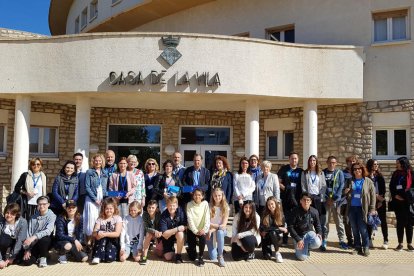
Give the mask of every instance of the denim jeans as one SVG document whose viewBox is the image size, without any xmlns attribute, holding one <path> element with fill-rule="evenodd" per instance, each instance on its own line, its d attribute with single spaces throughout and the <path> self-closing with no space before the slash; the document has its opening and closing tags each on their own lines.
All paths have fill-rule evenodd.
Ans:
<svg viewBox="0 0 414 276">
<path fill-rule="evenodd" d="M 212 233 L 209 240 L 207 240 L 207 244 L 210 260 L 217 260 L 217 255 L 223 255 L 224 243 L 224 239 L 226 235 L 226 231 L 224 230 L 217 230 L 216 232 Z M 216 246 L 218 247 L 214 247 L 214 235 L 216 238 Z"/>
<path fill-rule="evenodd" d="M 369 238 L 367 229 L 367 225 L 364 220 L 363 215 L 362 207 L 352 206 L 350 206 L 349 209 L 348 218 L 350 222 L 354 239 L 354 244 L 355 248 L 361 248 L 361 238 L 362 240 L 362 246 L 365 248 L 369 246 Z"/>
<path fill-rule="evenodd" d="M 303 249 L 298 249 L 296 240 L 295 242 L 294 240 L 295 254 L 298 260 L 305 261 L 308 257 L 308 250 L 311 249 L 316 249 L 320 247 L 321 245 L 321 240 L 314 231 L 309 231 L 303 236 L 302 240 L 304 241 L 304 245 Z"/>
</svg>

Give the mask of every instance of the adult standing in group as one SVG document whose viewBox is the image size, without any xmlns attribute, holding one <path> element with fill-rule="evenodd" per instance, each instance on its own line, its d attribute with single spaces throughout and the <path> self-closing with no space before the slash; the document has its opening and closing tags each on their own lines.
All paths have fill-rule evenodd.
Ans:
<svg viewBox="0 0 414 276">
<path fill-rule="evenodd" d="M 179 200 L 180 206 L 184 206 L 182 200 L 181 201 L 182 195 L 182 184 L 178 176 L 173 174 L 173 161 L 167 159 L 163 164 L 163 174 L 159 175 L 154 185 L 153 199 L 157 200 L 161 212 L 163 212 L 167 207 L 166 201 L 169 197 L 174 196 Z"/>
<path fill-rule="evenodd" d="M 326 161 L 327 167 L 323 171 L 325 177 L 326 183 L 327 188 L 325 197 L 326 197 L 325 207 L 326 213 L 325 221 L 321 221 L 321 225 L 324 236 L 326 240 L 328 239 L 329 229 L 329 223 L 331 216 L 333 217 L 336 227 L 339 243 L 340 248 L 344 249 L 348 249 L 348 247 L 344 240 L 345 236 L 345 230 L 342 216 L 340 210 L 342 200 L 342 196 L 344 185 L 344 176 L 342 170 L 336 169 L 337 161 L 336 156 L 329 156 Z"/>
<path fill-rule="evenodd" d="M 144 165 L 146 174 L 145 172 L 144 178 L 145 180 L 145 188 L 146 198 L 151 199 L 153 198 L 153 194 L 155 182 L 156 182 L 159 174 L 159 166 L 156 160 L 152 158 L 148 158 L 150 159 L 147 159 Z"/>
<path fill-rule="evenodd" d="M 105 154 L 105 161 L 106 159 L 105 165 L 103 168 L 103 172 L 107 175 L 108 179 L 112 176 L 112 174 L 116 172 L 118 168 L 115 162 L 115 155 L 114 151 L 110 150 L 107 150 Z"/>
<path fill-rule="evenodd" d="M 78 179 L 78 198 L 77 203 L 78 211 L 81 215 L 83 212 L 86 195 L 85 182 L 85 178 L 86 174 L 85 173 L 82 169 L 83 159 L 83 154 L 78 152 L 73 155 L 73 160 L 76 166 L 76 171 Z"/>
<path fill-rule="evenodd" d="M 398 251 L 402 251 L 403 247 L 404 229 L 406 234 L 407 247 L 408 251 L 414 251 L 412 244 L 413 232 L 413 224 L 409 209 L 409 204 L 407 195 L 407 191 L 414 187 L 413 180 L 413 174 L 412 168 L 409 161 L 407 157 L 401 157 L 396 160 L 396 171 L 393 172 L 391 179 L 389 188 L 390 188 L 392 202 L 391 200 L 390 204 L 392 205 L 395 212 L 397 223 L 397 228 L 398 245 L 395 250 Z"/>
<path fill-rule="evenodd" d="M 272 195 L 280 204 L 280 191 L 279 180 L 277 175 L 270 172 L 272 167 L 272 163 L 266 160 L 261 163 L 261 169 L 263 173 L 258 177 L 256 184 L 255 198 L 254 199 L 256 206 L 258 206 L 258 212 L 261 217 L 266 206 L 267 199 Z"/>
<path fill-rule="evenodd" d="M 36 213 L 37 209 L 37 199 L 41 196 L 45 196 L 47 193 L 47 186 L 46 177 L 42 170 L 43 162 L 39 157 L 30 159 L 28 171 L 23 173 L 20 177 L 14 188 L 14 192 L 21 194 L 22 200 L 21 208 L 22 206 L 21 214 L 28 222 L 32 216 Z"/>
<path fill-rule="evenodd" d="M 135 155 L 129 155 L 127 158 L 127 171 L 133 174 L 136 180 L 136 186 L 135 193 L 134 197 L 136 201 L 140 202 L 142 208 L 143 207 L 145 206 L 146 195 L 145 182 L 145 177 L 143 171 L 137 168 L 139 161 Z"/>
<path fill-rule="evenodd" d="M 180 181 L 183 181 L 185 169 L 187 169 L 181 164 L 181 160 L 182 158 L 181 153 L 177 152 L 176 151 L 173 155 L 173 162 L 174 166 L 173 171 L 173 175 L 177 175 L 179 177 Z"/>
<path fill-rule="evenodd" d="M 251 175 L 249 167 L 249 162 L 246 157 L 242 157 L 239 162 L 239 168 L 238 172 L 234 174 L 233 192 L 235 213 L 238 213 L 243 205 L 248 201 L 253 201 L 253 193 L 255 190 L 256 185 Z"/>
<path fill-rule="evenodd" d="M 343 197 L 341 207 L 341 215 L 343 216 L 344 220 L 344 224 L 345 232 L 347 239 L 347 244 L 348 248 L 354 246 L 354 243 L 352 231 L 349 219 L 346 217 L 347 203 L 348 202 L 345 194 L 343 194 Z M 351 169 L 352 165 L 358 161 L 358 157 L 355 155 L 351 155 L 353 156 L 348 156 L 346 159 L 346 167 L 343 171 L 344 176 L 344 180 L 345 184 L 349 179 L 352 179 L 352 173 Z"/>
<path fill-rule="evenodd" d="M 324 207 L 324 204 L 326 192 L 326 182 L 324 174 L 322 171 L 320 163 L 315 155 L 311 155 L 308 159 L 307 165 L 309 166 L 307 168 L 304 172 L 303 170 L 301 180 L 302 192 L 309 193 L 312 199 L 312 206 L 318 211 L 319 215 L 319 221 L 324 224 L 326 217 L 326 211 Z M 321 251 L 326 251 L 326 247 L 327 243 L 324 236 L 324 232 L 322 232 L 322 238 Z"/>
<path fill-rule="evenodd" d="M 211 178 L 211 182 L 208 189 L 206 197 L 205 197 L 208 202 L 211 196 L 212 191 L 217 188 L 221 188 L 223 190 L 226 202 L 230 205 L 233 191 L 233 176 L 231 172 L 230 166 L 226 157 L 218 155 L 215 158 L 215 168 Z"/>
<path fill-rule="evenodd" d="M 121 157 L 118 163 L 118 171 L 112 174 L 112 175 L 109 179 L 109 191 L 113 191 L 118 192 L 118 197 L 117 195 L 118 203 L 119 215 L 123 218 L 127 216 L 129 212 L 129 204 L 135 200 L 135 190 L 137 185 L 136 180 L 133 174 L 127 171 L 127 160 L 125 157 Z"/>
<path fill-rule="evenodd" d="M 53 195 L 50 209 L 57 215 L 61 214 L 66 208 L 66 200 L 72 200 L 76 202 L 78 199 L 78 194 L 79 190 L 78 185 L 78 179 L 76 171 L 76 164 L 72 161 L 67 161 L 63 166 L 59 173 L 56 177 L 53 184 L 52 189 L 52 193 Z"/>
<path fill-rule="evenodd" d="M 369 247 L 369 240 L 367 228 L 367 222 L 368 214 L 374 215 L 375 211 L 375 198 L 376 198 L 374 185 L 372 181 L 368 176 L 367 170 L 362 162 L 358 161 L 351 166 L 352 178 L 345 183 L 344 191 L 347 196 L 348 201 L 347 206 L 347 216 L 350 221 L 354 239 L 354 249 L 352 254 L 358 254 L 366 256 L 370 256 Z"/>
<path fill-rule="evenodd" d="M 260 166 L 260 161 L 259 157 L 255 154 L 252 154 L 249 158 L 249 169 L 252 177 L 255 183 L 256 183 L 258 178 L 261 176 L 262 172 L 262 170 Z"/>
<path fill-rule="evenodd" d="M 98 219 L 99 213 L 103 198 L 107 196 L 107 189 L 108 177 L 103 170 L 103 167 L 105 167 L 105 160 L 104 156 L 100 154 L 93 155 L 92 162 L 93 160 L 92 168 L 86 172 L 85 180 L 85 184 L 87 196 L 85 201 L 85 205 L 83 213 L 84 226 L 87 242 L 88 250 L 91 249 L 92 235 L 96 220 Z"/>
<path fill-rule="evenodd" d="M 386 190 L 385 179 L 380 171 L 378 161 L 374 159 L 369 159 L 366 166 L 368 173 L 368 177 L 370 177 L 374 184 L 376 196 L 376 208 L 378 216 L 381 221 L 381 227 L 383 238 L 383 248 L 388 250 L 388 227 L 386 217 L 386 210 L 387 212 L 385 196 Z M 371 238 L 373 230 L 371 226 L 368 226 L 368 233 L 370 240 L 370 246 L 371 244 Z"/>
<path fill-rule="evenodd" d="M 208 189 L 210 182 L 210 173 L 208 169 L 202 166 L 202 162 L 203 158 L 201 154 L 195 154 L 193 158 L 193 166 L 188 167 L 185 171 L 183 179 L 184 185 L 190 190 L 194 189 L 197 187 L 206 192 Z M 186 204 L 192 200 L 191 192 L 183 192 L 183 203 Z"/>
<path fill-rule="evenodd" d="M 283 209 L 286 220 L 290 219 L 292 215 L 292 210 L 298 206 L 302 190 L 301 187 L 301 182 L 302 168 L 298 168 L 299 157 L 298 153 L 292 151 L 289 155 L 289 164 L 282 166 L 277 173 L 279 178 L 279 184 L 281 193 L 281 197 Z M 284 233 L 282 243 L 283 246 L 287 246 L 288 240 L 288 234 Z"/>
</svg>

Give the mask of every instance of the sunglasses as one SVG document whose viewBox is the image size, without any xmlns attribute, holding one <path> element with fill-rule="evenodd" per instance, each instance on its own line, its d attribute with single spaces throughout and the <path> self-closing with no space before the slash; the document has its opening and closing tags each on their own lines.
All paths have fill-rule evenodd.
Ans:
<svg viewBox="0 0 414 276">
<path fill-rule="evenodd" d="M 35 163 L 31 165 L 34 166 L 40 167 L 42 165 L 39 163 Z"/>
<path fill-rule="evenodd" d="M 153 166 L 155 166 L 155 163 L 148 163 L 148 165 Z"/>
</svg>

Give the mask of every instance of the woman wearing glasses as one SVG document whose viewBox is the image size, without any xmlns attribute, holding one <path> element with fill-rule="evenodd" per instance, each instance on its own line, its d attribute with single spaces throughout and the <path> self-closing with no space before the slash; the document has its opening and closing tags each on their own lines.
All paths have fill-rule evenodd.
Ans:
<svg viewBox="0 0 414 276">
<path fill-rule="evenodd" d="M 152 158 L 150 158 L 146 160 L 145 165 L 145 172 L 146 172 L 144 176 L 145 180 L 145 189 L 146 197 L 150 199 L 154 198 L 153 197 L 154 186 L 156 181 L 157 181 L 159 169 L 159 166 L 156 160 Z"/>
<path fill-rule="evenodd" d="M 358 161 L 352 165 L 351 170 L 352 178 L 347 180 L 344 191 L 347 197 L 348 202 L 347 205 L 347 216 L 350 222 L 354 239 L 354 243 L 355 247 L 351 254 L 358 254 L 366 256 L 369 256 L 369 238 L 367 228 L 367 222 L 368 212 L 372 215 L 375 213 L 375 207 L 376 197 L 374 184 L 368 176 L 367 170 L 362 162 Z"/>
<path fill-rule="evenodd" d="M 22 198 L 22 215 L 27 221 L 35 214 L 37 206 L 36 202 L 39 197 L 47 195 L 46 186 L 46 176 L 42 171 L 42 167 L 43 161 L 39 158 L 34 158 L 30 160 L 29 165 L 28 172 L 24 172 L 20 177 L 17 183 L 16 183 L 14 191 L 21 194 Z"/>
</svg>

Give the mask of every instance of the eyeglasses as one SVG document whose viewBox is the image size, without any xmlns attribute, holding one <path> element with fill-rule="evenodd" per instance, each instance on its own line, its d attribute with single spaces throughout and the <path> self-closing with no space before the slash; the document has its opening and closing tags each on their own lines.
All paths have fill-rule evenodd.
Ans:
<svg viewBox="0 0 414 276">
<path fill-rule="evenodd" d="M 250 161 L 255 162 L 259 161 L 258 160 L 254 158 L 253 158 L 251 159 L 250 160 Z"/>
<path fill-rule="evenodd" d="M 35 163 L 31 165 L 34 166 L 40 167 L 42 165 L 39 163 Z"/>
<path fill-rule="evenodd" d="M 360 167 L 356 168 L 353 168 L 353 171 L 362 170 L 362 168 Z"/>
<path fill-rule="evenodd" d="M 155 163 L 148 163 L 148 165 L 153 166 L 155 166 Z"/>
</svg>

